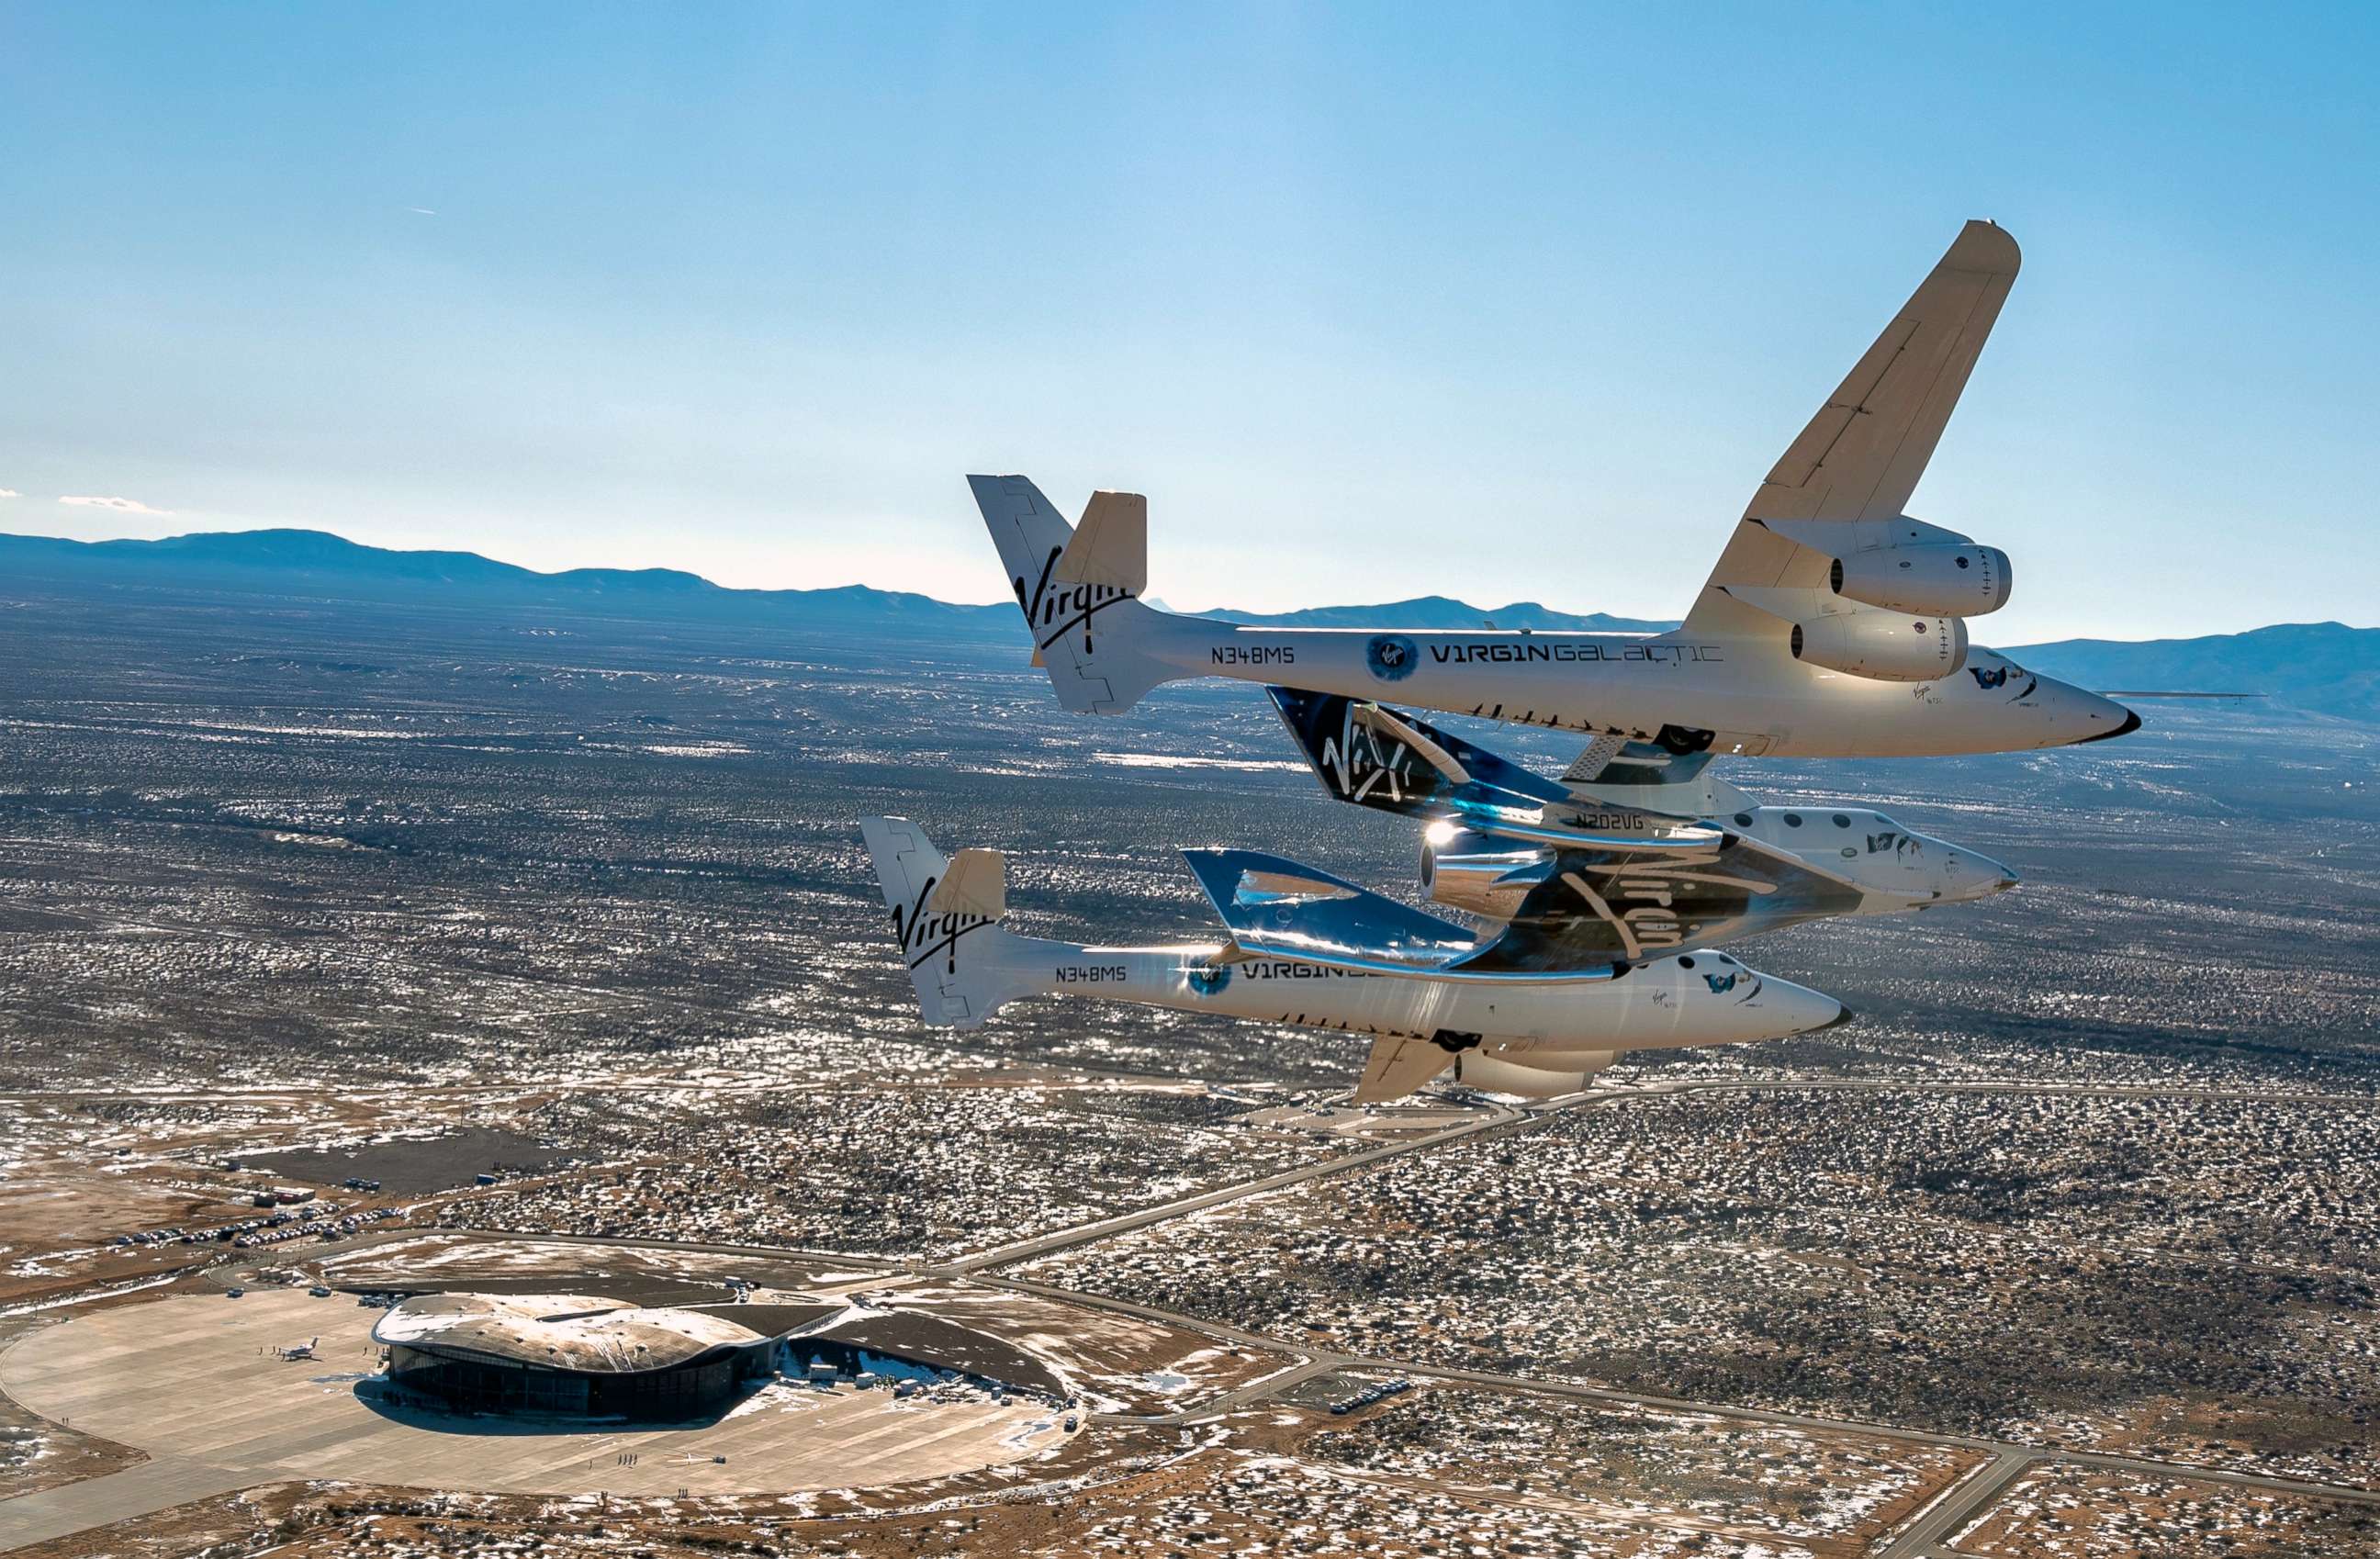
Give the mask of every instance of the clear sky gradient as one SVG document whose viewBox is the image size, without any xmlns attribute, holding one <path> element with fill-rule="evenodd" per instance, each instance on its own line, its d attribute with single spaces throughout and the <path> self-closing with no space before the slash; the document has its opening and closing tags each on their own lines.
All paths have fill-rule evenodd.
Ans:
<svg viewBox="0 0 2380 1559">
<path fill-rule="evenodd" d="M 1682 612 L 1765 470 L 1969 216 L 1996 218 L 2025 246 L 2027 266 L 1912 509 L 2012 552 L 2017 593 L 1980 639 L 2185 634 L 2323 618 L 2380 622 L 2373 466 L 2380 414 L 2380 37 L 2374 8 L 1918 7 L 1248 7 L 0 5 L 0 530 L 91 537 L 304 525 L 384 545 L 464 547 L 537 567 L 677 565 L 735 586 L 875 585 L 988 601 L 1005 590 L 961 475 L 1024 470 L 1070 510 L 1097 486 L 1150 494 L 1152 592 L 1178 605 L 1275 609 L 1433 593 L 1658 616 Z"/>
</svg>

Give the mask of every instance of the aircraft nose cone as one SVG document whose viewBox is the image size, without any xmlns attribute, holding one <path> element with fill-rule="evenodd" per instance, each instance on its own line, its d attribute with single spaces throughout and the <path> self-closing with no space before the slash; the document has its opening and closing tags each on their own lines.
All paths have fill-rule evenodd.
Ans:
<svg viewBox="0 0 2380 1559">
<path fill-rule="evenodd" d="M 1798 1033 L 1822 1031 L 1850 1021 L 1850 1011 L 1837 999 L 1821 992 L 1769 976 L 1764 994 L 1779 1009 L 1789 1026 L 1781 1031 L 1785 1033 Z"/>
<path fill-rule="evenodd" d="M 1974 875 L 1964 897 L 1974 899 L 1986 898 L 2006 892 L 2019 886 L 2021 879 L 2018 874 L 2004 864 L 1989 858 L 1978 856 L 1973 860 Z"/>
<path fill-rule="evenodd" d="M 2122 711 L 2121 723 L 2111 729 L 2096 731 L 2078 737 L 2070 745 L 2113 739 L 2126 735 L 2141 728 L 2143 722 L 2136 712 L 2111 703 L 2109 707 Z"/>
<path fill-rule="evenodd" d="M 1938 859 L 1944 862 L 1935 895 L 1937 901 L 1957 903 L 1971 902 L 2002 893 L 2019 885 L 2020 877 L 2012 869 L 1991 858 L 1971 851 L 1961 851 L 1945 844 Z"/>
</svg>

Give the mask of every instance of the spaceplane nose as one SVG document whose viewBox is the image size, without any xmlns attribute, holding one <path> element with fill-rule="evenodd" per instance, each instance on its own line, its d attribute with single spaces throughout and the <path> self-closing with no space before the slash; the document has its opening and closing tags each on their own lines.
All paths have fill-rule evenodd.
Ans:
<svg viewBox="0 0 2380 1559">
<path fill-rule="evenodd" d="M 2084 728 L 2066 744 L 2077 744 L 2121 737 L 2140 729 L 2143 722 L 2137 713 L 2113 700 L 2084 690 L 2075 689 L 2076 699 L 2081 705 L 2079 723 Z"/>
<path fill-rule="evenodd" d="M 1962 899 L 1976 900 L 2003 893 L 2018 887 L 2022 879 L 2012 869 L 1991 858 L 1976 855 L 1972 860 L 1972 875 L 1959 897 Z"/>
<path fill-rule="evenodd" d="M 1768 976 L 1763 992 L 1764 1003 L 1781 1009 L 1781 1014 L 1791 1026 L 1787 1032 L 1800 1033 L 1833 1028 L 1850 1021 L 1851 1010 L 1834 997 L 1798 984 Z"/>
</svg>

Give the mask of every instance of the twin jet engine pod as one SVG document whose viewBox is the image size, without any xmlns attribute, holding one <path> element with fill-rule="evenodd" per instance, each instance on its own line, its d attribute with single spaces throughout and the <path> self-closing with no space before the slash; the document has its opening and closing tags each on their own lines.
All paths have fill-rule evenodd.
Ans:
<svg viewBox="0 0 2380 1559">
<path fill-rule="evenodd" d="M 1831 565 L 1829 579 L 1833 592 L 1852 600 L 1912 615 L 1961 617 L 1985 614 L 1999 609 L 2010 599 L 2011 578 L 2010 560 L 2002 550 L 1965 542 L 1881 548 L 1839 557 Z"/>
<path fill-rule="evenodd" d="M 1877 680 L 1915 683 L 1954 675 L 1965 663 L 1969 644 L 1966 623 L 1959 617 L 1911 617 L 1882 611 L 1862 611 L 1828 616 L 1792 627 L 1790 649 L 1796 659 L 1829 670 Z"/>
<path fill-rule="evenodd" d="M 1457 1054 L 1454 1071 L 1456 1081 L 1473 1087 L 1530 1098 L 1551 1098 L 1585 1090 L 1594 1076 L 1618 1060 L 1617 1051 L 1558 1051 L 1491 1042 Z"/>
<path fill-rule="evenodd" d="M 1497 921 L 1511 921 L 1528 892 L 1550 876 L 1555 857 L 1550 851 L 1524 847 L 1441 822 L 1423 832 L 1419 884 L 1432 901 Z"/>
</svg>

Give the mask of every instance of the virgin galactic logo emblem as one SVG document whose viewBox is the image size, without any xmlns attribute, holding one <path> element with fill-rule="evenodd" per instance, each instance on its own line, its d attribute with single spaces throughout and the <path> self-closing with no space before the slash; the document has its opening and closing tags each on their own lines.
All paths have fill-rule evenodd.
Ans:
<svg viewBox="0 0 2380 1559">
<path fill-rule="evenodd" d="M 1409 676 L 1415 668 L 1418 659 L 1416 647 L 1411 639 L 1399 635 L 1378 635 L 1368 640 L 1366 651 L 1367 667 L 1376 679 L 1386 682 L 1398 682 Z"/>
</svg>

